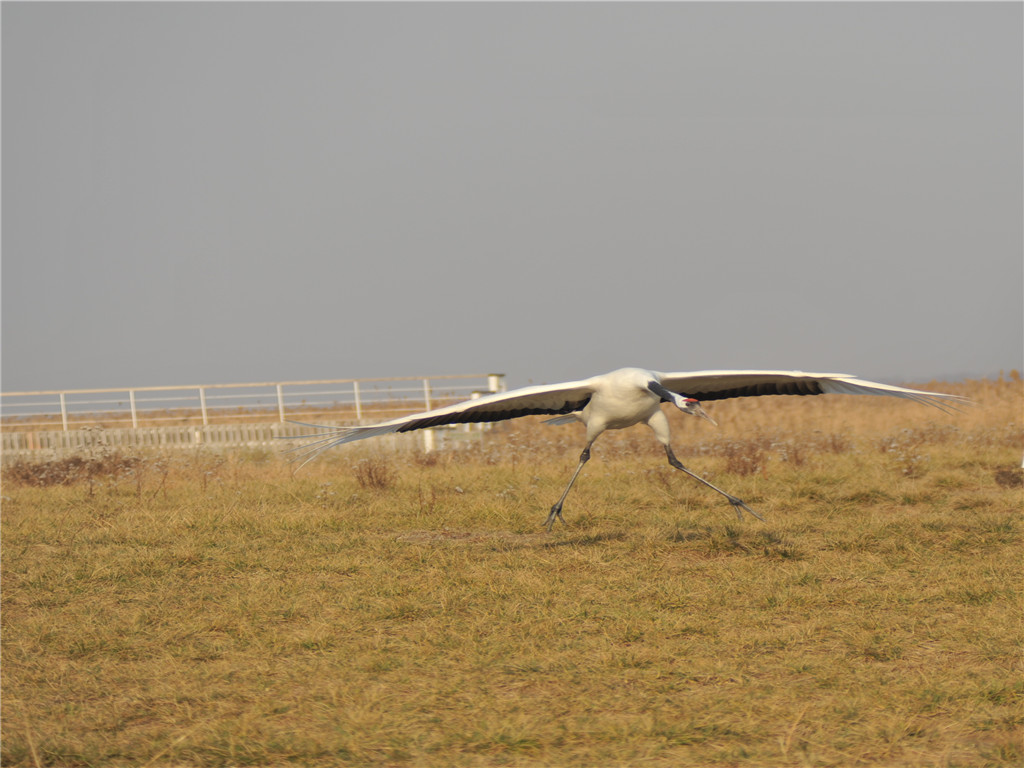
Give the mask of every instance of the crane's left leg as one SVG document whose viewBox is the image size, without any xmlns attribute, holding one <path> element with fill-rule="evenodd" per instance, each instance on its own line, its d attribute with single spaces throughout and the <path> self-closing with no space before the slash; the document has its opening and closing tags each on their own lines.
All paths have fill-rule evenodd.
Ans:
<svg viewBox="0 0 1024 768">
<path fill-rule="evenodd" d="M 590 457 L 591 440 L 584 449 L 581 454 L 579 463 L 567 486 L 559 499 L 552 507 L 546 522 L 547 531 L 550 531 L 556 519 L 560 520 L 565 524 L 561 511 L 565 500 L 570 490 L 575 482 L 583 467 Z"/>
</svg>

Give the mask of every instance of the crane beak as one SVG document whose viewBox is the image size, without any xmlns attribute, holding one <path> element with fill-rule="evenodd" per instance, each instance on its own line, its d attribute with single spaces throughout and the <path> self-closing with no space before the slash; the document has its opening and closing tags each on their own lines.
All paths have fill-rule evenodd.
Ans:
<svg viewBox="0 0 1024 768">
<path fill-rule="evenodd" d="M 704 410 L 698 400 L 678 394 L 665 392 L 666 399 L 671 398 L 671 402 L 678 408 L 685 413 L 700 417 L 710 422 L 713 426 L 718 426 L 717 422 L 709 415 Z M 657 389 L 651 389 L 656 394 L 660 394 Z"/>
<path fill-rule="evenodd" d="M 708 421 L 714 426 L 718 426 L 718 424 L 702 407 L 699 403 L 693 403 L 689 412 Z"/>
<path fill-rule="evenodd" d="M 714 426 L 718 426 L 717 422 L 703 409 L 700 403 L 696 399 L 680 396 L 676 396 L 675 402 L 678 408 L 686 413 L 700 417 L 708 421 Z"/>
</svg>

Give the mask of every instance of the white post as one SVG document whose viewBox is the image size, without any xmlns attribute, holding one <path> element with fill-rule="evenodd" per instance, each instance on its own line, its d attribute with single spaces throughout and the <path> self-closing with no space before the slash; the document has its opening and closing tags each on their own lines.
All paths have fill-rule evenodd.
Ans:
<svg viewBox="0 0 1024 768">
<path fill-rule="evenodd" d="M 208 426 L 208 418 L 205 394 L 205 390 L 203 387 L 199 387 L 199 394 L 202 418 L 202 422 L 204 426 Z"/>
<path fill-rule="evenodd" d="M 504 381 L 503 381 L 505 374 L 488 374 L 488 388 L 491 393 L 505 391 Z"/>
<path fill-rule="evenodd" d="M 483 429 L 483 425 L 479 423 L 475 425 L 471 422 L 463 423 L 462 431 L 469 433 L 473 430 L 474 426 L 479 429 Z M 470 395 L 470 400 L 476 400 L 483 396 L 485 393 L 478 391 L 473 391 Z"/>
<path fill-rule="evenodd" d="M 68 421 L 65 395 L 62 391 L 59 395 L 61 411 L 63 430 L 68 432 Z"/>
<path fill-rule="evenodd" d="M 278 401 L 279 418 L 281 423 L 285 423 L 285 415 L 282 384 L 278 383 L 276 386 L 277 401 Z"/>
<path fill-rule="evenodd" d="M 428 428 L 424 430 L 423 440 L 424 452 L 429 453 L 435 449 L 435 435 L 433 429 Z M 424 378 L 423 383 L 425 410 L 431 410 L 430 386 L 429 379 Z"/>
<path fill-rule="evenodd" d="M 362 417 L 360 394 L 359 384 L 358 381 L 353 381 L 353 391 L 355 406 L 357 423 L 361 423 Z"/>
<path fill-rule="evenodd" d="M 133 428 L 138 428 L 138 422 L 136 404 L 135 398 L 135 394 L 134 390 L 129 390 L 129 396 L 132 424 Z"/>
</svg>

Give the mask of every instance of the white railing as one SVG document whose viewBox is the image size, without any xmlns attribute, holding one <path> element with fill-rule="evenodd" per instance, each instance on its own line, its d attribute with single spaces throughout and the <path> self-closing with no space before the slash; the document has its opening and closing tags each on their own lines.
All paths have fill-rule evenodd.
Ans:
<svg viewBox="0 0 1024 768">
<path fill-rule="evenodd" d="M 434 407 L 441 402 L 463 400 L 481 394 L 504 390 L 504 374 L 458 374 L 423 377 L 398 377 L 371 379 L 343 379 L 233 384 L 38 391 L 0 393 L 0 410 L 3 432 L 59 429 L 65 431 L 87 428 L 138 428 L 145 426 L 255 422 L 279 422 L 327 418 L 355 423 L 380 420 Z"/>
<path fill-rule="evenodd" d="M 4 431 L 0 436 L 0 462 L 12 461 L 40 454 L 57 456 L 100 449 L 135 450 L 150 450 L 251 448 L 282 452 L 301 446 L 302 441 L 281 440 L 308 434 L 314 431 L 298 424 L 274 422 L 179 426 L 104 428 L 86 428 L 67 430 Z M 395 451 L 418 449 L 428 452 L 440 448 L 452 448 L 468 445 L 483 435 L 489 424 L 464 424 L 454 426 L 420 430 L 408 433 L 384 435 L 373 440 L 376 448 Z M 325 422 L 323 426 L 343 426 L 350 421 L 338 422 Z"/>
</svg>

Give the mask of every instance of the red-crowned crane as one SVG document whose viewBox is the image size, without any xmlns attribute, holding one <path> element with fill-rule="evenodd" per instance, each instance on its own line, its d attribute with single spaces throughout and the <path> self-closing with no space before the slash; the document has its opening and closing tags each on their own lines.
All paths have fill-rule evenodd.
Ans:
<svg viewBox="0 0 1024 768">
<path fill-rule="evenodd" d="M 701 408 L 700 401 L 768 395 L 811 395 L 836 394 L 896 396 L 948 411 L 968 401 L 960 396 L 921 391 L 858 379 L 850 375 L 775 371 L 713 371 L 662 373 L 636 368 L 624 368 L 580 381 L 521 388 L 390 420 L 376 425 L 337 428 L 309 425 L 325 432 L 299 437 L 316 437 L 316 441 L 296 449 L 305 463 L 333 446 L 385 434 L 467 422 L 492 422 L 536 414 L 555 416 L 547 423 L 560 424 L 580 421 L 586 426 L 586 442 L 577 466 L 560 498 L 552 507 L 545 523 L 549 531 L 556 519 L 563 521 L 562 505 L 590 455 L 591 444 L 606 430 L 626 428 L 645 421 L 664 448 L 670 464 L 727 498 L 741 520 L 743 511 L 764 520 L 740 499 L 721 490 L 682 465 L 671 450 L 669 423 L 660 405 L 667 401 L 683 412 L 717 423 Z"/>
</svg>

